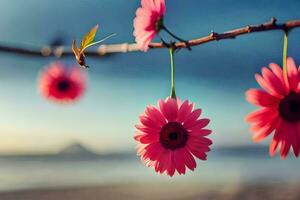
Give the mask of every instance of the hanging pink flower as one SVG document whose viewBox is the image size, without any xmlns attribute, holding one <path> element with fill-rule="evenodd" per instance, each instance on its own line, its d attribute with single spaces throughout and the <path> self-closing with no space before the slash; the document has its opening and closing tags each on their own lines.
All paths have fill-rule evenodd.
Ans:
<svg viewBox="0 0 300 200">
<path fill-rule="evenodd" d="M 77 67 L 73 67 L 67 68 L 63 64 L 59 63 L 53 63 L 46 67 L 42 72 L 39 78 L 39 88 L 42 95 L 47 99 L 62 103 L 67 102 L 71 102 L 76 100 L 83 95 L 86 87 L 86 77 L 84 73 Z"/>
<path fill-rule="evenodd" d="M 147 107 L 145 112 L 139 117 L 141 124 L 136 126 L 137 130 L 134 139 L 138 142 L 137 149 L 142 161 L 149 167 L 154 167 L 156 172 L 162 173 L 166 172 L 169 176 L 173 176 L 176 170 L 180 174 L 185 174 L 186 170 L 186 167 L 193 171 L 196 167 L 196 162 L 194 157 L 204 160 L 208 159 L 206 153 L 211 150 L 209 147 L 213 142 L 204 136 L 211 134 L 211 130 L 205 128 L 208 124 L 210 120 L 205 118 L 199 119 L 201 113 L 201 109 L 194 110 L 194 104 L 190 104 L 187 100 L 181 103 L 179 99 L 169 98 L 165 100 L 158 100 L 159 108 L 151 105 Z"/>
<path fill-rule="evenodd" d="M 166 11 L 165 0 L 141 0 L 141 7 L 137 9 L 136 14 L 136 16 L 134 20 L 134 32 L 135 40 L 137 44 L 140 49 L 141 50 L 146 52 L 149 48 L 148 44 L 149 45 L 151 41 L 155 36 L 162 28 L 163 24 L 163 17 Z"/>
<path fill-rule="evenodd" d="M 256 80 L 263 89 L 264 90 L 256 89 L 249 89 L 246 93 L 246 97 L 249 102 L 257 106 L 262 107 L 258 110 L 251 113 L 246 117 L 246 121 L 251 124 L 251 130 L 254 134 L 252 139 L 256 142 L 263 140 L 273 132 L 274 132 L 273 140 L 271 142 L 269 151 L 271 156 L 275 156 L 276 150 L 280 145 L 280 153 L 282 158 L 285 159 L 288 154 L 291 146 L 296 157 L 298 157 L 300 148 L 300 87 L 299 83 L 300 79 L 299 68 L 298 70 L 293 59 L 288 57 L 287 62 L 287 80 L 284 78 L 282 69 L 276 64 L 272 63 L 269 65 L 269 69 L 265 67 L 262 70 L 262 76 L 258 74 L 255 75 Z"/>
</svg>

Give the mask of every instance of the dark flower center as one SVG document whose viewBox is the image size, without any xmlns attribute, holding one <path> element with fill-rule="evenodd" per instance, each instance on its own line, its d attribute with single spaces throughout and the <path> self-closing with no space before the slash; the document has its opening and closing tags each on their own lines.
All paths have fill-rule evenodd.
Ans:
<svg viewBox="0 0 300 200">
<path fill-rule="evenodd" d="M 286 120 L 291 122 L 295 122 L 300 121 L 300 94 L 294 93 L 296 92 L 292 92 L 283 99 L 281 101 L 279 105 L 279 113 L 282 118 Z"/>
<path fill-rule="evenodd" d="M 176 122 L 169 122 L 163 126 L 160 132 L 160 141 L 161 143 L 165 148 L 173 150 L 181 147 L 185 146 L 186 142 L 188 138 L 188 132 L 180 123 Z"/>
<path fill-rule="evenodd" d="M 57 84 L 58 91 L 59 90 L 63 92 L 67 91 L 70 87 L 71 86 L 69 81 L 67 80 L 60 80 Z"/>
<path fill-rule="evenodd" d="M 160 31 L 164 26 L 163 21 L 163 17 L 160 18 L 159 17 L 155 24 L 155 29 L 156 33 L 160 32 Z"/>
</svg>

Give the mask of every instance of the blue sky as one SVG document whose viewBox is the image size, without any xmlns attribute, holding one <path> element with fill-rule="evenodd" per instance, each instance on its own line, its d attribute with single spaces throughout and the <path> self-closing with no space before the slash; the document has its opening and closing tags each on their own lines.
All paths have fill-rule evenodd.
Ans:
<svg viewBox="0 0 300 200">
<path fill-rule="evenodd" d="M 67 143 L 78 140 L 100 151 L 116 151 L 134 149 L 134 143 L 132 136 L 134 132 L 134 126 L 138 121 L 138 116 L 148 104 L 155 104 L 159 98 L 165 98 L 169 93 L 169 57 L 166 48 L 145 53 L 141 52 L 115 55 L 102 58 L 87 58 L 91 68 L 88 72 L 89 77 L 87 94 L 77 103 L 72 105 L 58 105 L 44 100 L 37 91 L 36 79 L 39 72 L 43 67 L 56 59 L 52 58 L 35 58 L 12 55 L 1 53 L 0 58 L 0 152 L 55 151 Z M 247 103 L 244 98 L 244 92 L 250 87 L 258 87 L 253 75 L 270 62 L 281 63 L 282 33 L 278 31 L 243 36 L 234 40 L 220 41 L 194 47 L 192 53 L 182 49 L 176 56 L 176 87 L 178 96 L 182 99 L 188 99 L 196 103 L 196 106 L 203 109 L 203 116 L 211 118 L 210 128 L 215 132 L 212 136 L 215 146 L 228 145 L 242 145 L 251 143 L 251 136 L 243 117 L 255 108 Z M 0 11 L 0 22 L 2 26 L 0 30 L 0 42 L 12 44 L 43 45 L 58 36 L 63 36 L 68 46 L 73 38 L 79 38 L 95 24 L 100 24 L 99 38 L 113 32 L 118 34 L 107 43 L 134 42 L 132 21 L 140 1 L 116 0 L 112 1 L 76 0 L 27 0 L 25 5 L 16 0 L 2 0 Z M 209 34 L 211 30 L 219 32 L 250 24 L 268 21 L 272 17 L 277 17 L 279 22 L 300 18 L 299 8 L 300 2 L 296 0 L 283 1 L 279 0 L 260 0 L 248 1 L 226 0 L 217 2 L 192 0 L 188 1 L 175 1 L 167 0 L 167 12 L 164 23 L 176 34 L 184 38 L 195 38 Z M 298 64 L 300 63 L 299 51 L 300 47 L 300 30 L 294 30 L 290 35 L 289 55 L 293 56 Z M 61 59 L 67 63 L 74 63 L 74 59 Z"/>
</svg>

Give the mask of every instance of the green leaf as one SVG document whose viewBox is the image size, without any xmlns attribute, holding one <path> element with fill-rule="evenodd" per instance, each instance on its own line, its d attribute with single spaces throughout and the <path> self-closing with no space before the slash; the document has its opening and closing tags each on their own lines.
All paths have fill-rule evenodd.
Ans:
<svg viewBox="0 0 300 200">
<path fill-rule="evenodd" d="M 80 52 L 82 52 L 86 47 L 92 43 L 93 43 L 94 39 L 98 29 L 99 25 L 94 26 L 84 37 L 83 37 L 80 48 Z"/>
<path fill-rule="evenodd" d="M 81 51 L 83 51 L 87 48 L 89 47 L 100 43 L 116 35 L 115 33 L 110 35 L 109 35 L 106 37 L 98 41 L 94 42 L 92 42 L 84 47 Z"/>
</svg>

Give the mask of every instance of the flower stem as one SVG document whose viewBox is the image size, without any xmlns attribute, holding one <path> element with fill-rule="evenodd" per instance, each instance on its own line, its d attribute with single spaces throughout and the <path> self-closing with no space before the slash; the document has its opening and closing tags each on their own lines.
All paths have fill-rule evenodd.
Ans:
<svg viewBox="0 0 300 200">
<path fill-rule="evenodd" d="M 170 57 L 171 73 L 171 90 L 170 97 L 176 99 L 175 88 L 175 74 L 174 59 L 174 48 L 170 47 L 172 48 L 169 48 Z"/>
<path fill-rule="evenodd" d="M 170 35 L 174 38 L 182 42 L 186 42 L 186 41 L 172 33 L 166 26 L 163 26 L 162 30 L 163 29 L 164 30 Z"/>
<path fill-rule="evenodd" d="M 170 31 L 167 27 L 163 25 L 162 28 L 164 30 L 171 36 L 181 42 L 184 42 L 185 43 L 187 48 L 190 50 L 191 50 L 191 48 L 189 44 L 189 41 L 183 39 L 177 36 Z"/>
<path fill-rule="evenodd" d="M 283 54 L 283 74 L 285 81 L 288 81 L 287 70 L 287 59 L 288 43 L 288 31 L 284 31 L 284 39 Z"/>
</svg>

